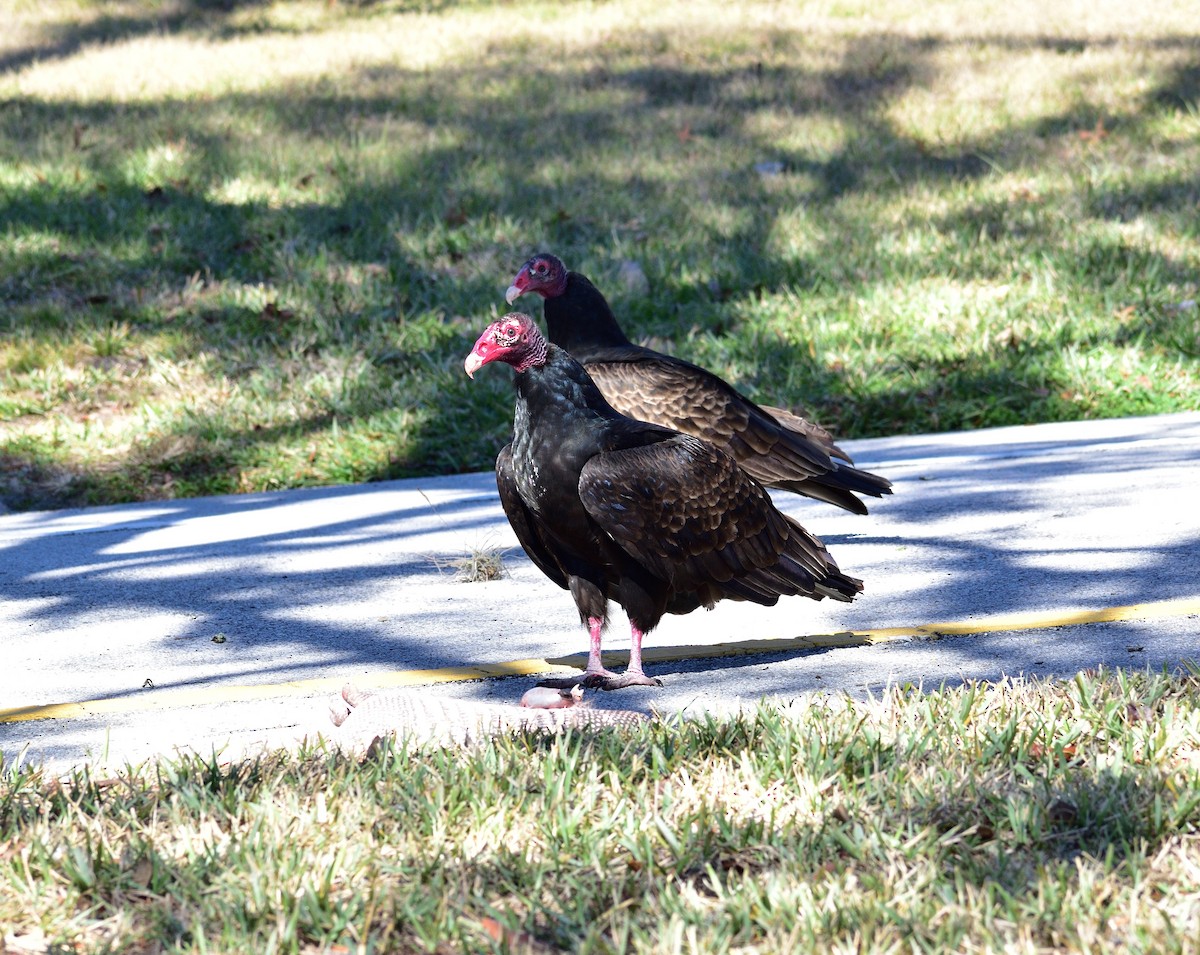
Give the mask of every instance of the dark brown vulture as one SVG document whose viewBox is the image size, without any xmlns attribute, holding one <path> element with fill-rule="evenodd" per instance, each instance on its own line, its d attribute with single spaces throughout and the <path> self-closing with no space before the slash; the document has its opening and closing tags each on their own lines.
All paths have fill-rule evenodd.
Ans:
<svg viewBox="0 0 1200 955">
<path fill-rule="evenodd" d="M 464 362 L 468 375 L 497 360 L 515 368 L 516 399 L 513 440 L 499 454 L 496 465 L 499 494 L 508 519 L 529 558 L 555 583 L 570 591 L 590 635 L 590 650 L 583 683 L 605 689 L 658 684 L 642 668 L 642 639 L 666 613 L 684 614 L 726 598 L 773 606 L 783 594 L 850 601 L 862 588 L 861 582 L 841 573 L 819 539 L 776 509 L 766 491 L 729 456 L 695 437 L 620 414 L 607 402 L 581 365 L 563 350 L 547 342 L 529 316 L 515 312 L 487 327 Z M 630 619 L 632 642 L 629 664 L 623 675 L 604 670 L 601 660 L 601 635 L 606 624 L 609 599 L 619 602 Z M 553 686 L 579 681 L 546 681 Z"/>
<path fill-rule="evenodd" d="M 692 363 L 632 343 L 622 331 L 604 296 L 584 275 L 568 270 L 558 257 L 541 252 L 523 265 L 505 294 L 509 304 L 530 291 L 542 296 L 549 339 L 581 362 L 609 402 L 622 413 L 700 437 L 733 456 L 745 471 L 765 486 L 792 491 L 865 515 L 867 507 L 855 494 L 877 497 L 891 493 L 890 481 L 855 467 L 825 429 L 783 409 L 759 406 L 716 375 Z"/>
</svg>

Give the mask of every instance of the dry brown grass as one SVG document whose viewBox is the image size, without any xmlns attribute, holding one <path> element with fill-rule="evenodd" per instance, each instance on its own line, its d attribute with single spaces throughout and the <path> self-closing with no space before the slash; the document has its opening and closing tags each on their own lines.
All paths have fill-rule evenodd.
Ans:
<svg viewBox="0 0 1200 955">
<path fill-rule="evenodd" d="M 0 778 L 0 920 L 13 935 L 75 951 L 290 951 L 383 950 L 489 951 L 498 932 L 524 938 L 539 951 L 711 953 L 800 951 L 1193 952 L 1200 928 L 1200 707 L 1195 676 L 1081 674 L 1075 681 L 973 685 L 926 694 L 907 686 L 867 702 L 826 696 L 704 724 L 660 724 L 632 734 L 507 740 L 467 753 L 385 749 L 363 764 L 321 752 L 221 766 L 196 760 L 144 768 L 118 781 L 73 777 L 66 787 L 27 771 Z"/>
</svg>

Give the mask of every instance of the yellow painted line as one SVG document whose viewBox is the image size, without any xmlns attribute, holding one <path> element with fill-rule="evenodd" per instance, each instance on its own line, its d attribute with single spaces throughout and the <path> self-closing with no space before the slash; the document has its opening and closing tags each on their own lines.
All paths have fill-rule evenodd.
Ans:
<svg viewBox="0 0 1200 955">
<path fill-rule="evenodd" d="M 738 641 L 707 645 L 686 645 L 645 648 L 645 662 L 670 662 L 826 648 L 842 648 L 916 639 L 1042 629 L 1099 623 L 1164 619 L 1200 614 L 1200 598 L 1186 598 L 1097 609 L 1061 610 L 987 616 L 978 619 L 781 638 Z M 0 723 L 47 719 L 62 719 L 180 707 L 339 692 L 346 680 L 341 677 L 291 681 L 276 684 L 167 689 L 93 700 L 0 709 Z M 534 658 L 465 667 L 397 671 L 363 676 L 357 683 L 364 688 L 381 689 L 551 673 L 574 674 L 584 668 L 585 654 L 576 654 L 548 659 Z M 605 664 L 615 666 L 628 662 L 628 651 L 605 652 Z"/>
<path fill-rule="evenodd" d="M 689 645 L 647 648 L 642 655 L 645 662 L 673 662 L 748 654 L 762 654 L 822 648 L 843 648 L 916 639 L 1042 629 L 1098 623 L 1163 619 L 1200 614 L 1200 598 L 1179 599 L 1089 610 L 1059 610 L 985 616 L 974 620 L 934 623 L 910 627 L 881 628 L 784 638 L 739 641 L 707 645 Z M 606 664 L 611 657 L 612 665 L 620 665 L 628 660 L 628 651 L 605 652 Z M 582 654 L 552 658 L 546 662 L 560 664 L 584 659 Z"/>
</svg>

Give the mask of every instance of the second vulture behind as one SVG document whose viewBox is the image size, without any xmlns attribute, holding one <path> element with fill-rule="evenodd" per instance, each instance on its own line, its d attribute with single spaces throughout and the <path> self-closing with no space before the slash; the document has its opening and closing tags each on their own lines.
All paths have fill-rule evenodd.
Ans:
<svg viewBox="0 0 1200 955">
<path fill-rule="evenodd" d="M 727 452 L 753 477 L 765 486 L 796 492 L 864 515 L 868 510 L 857 494 L 877 497 L 891 493 L 891 483 L 883 477 L 856 468 L 823 428 L 783 409 L 757 405 L 718 376 L 689 362 L 633 343 L 625 336 L 604 296 L 584 275 L 571 271 L 554 255 L 540 252 L 522 266 L 505 295 L 510 306 L 520 295 L 532 292 L 542 296 L 549 339 L 581 362 L 606 398 L 621 413 L 702 438 Z"/>
</svg>

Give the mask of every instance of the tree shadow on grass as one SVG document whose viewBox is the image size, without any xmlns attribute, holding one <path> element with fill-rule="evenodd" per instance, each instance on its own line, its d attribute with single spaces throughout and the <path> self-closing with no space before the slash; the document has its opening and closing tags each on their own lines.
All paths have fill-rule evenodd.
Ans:
<svg viewBox="0 0 1200 955">
<path fill-rule="evenodd" d="M 130 41 L 143 37 L 193 33 L 216 41 L 246 35 L 307 32 L 302 28 L 289 27 L 259 19 L 234 20 L 236 14 L 270 6 L 269 0 L 177 0 L 161 7 L 145 3 L 143 10 L 135 12 L 106 12 L 94 17 L 57 23 L 42 27 L 37 38 L 31 43 L 0 53 L 0 74 L 15 72 L 33 64 L 68 59 L 88 47 Z M 393 12 L 435 13 L 465 4 L 454 0 L 390 0 L 386 5 Z M 370 15 L 382 4 L 382 0 L 350 0 L 343 6 L 348 16 Z M 481 0 L 475 6 L 491 5 Z"/>
<path fill-rule="evenodd" d="M 43 27 L 35 42 L 0 54 L 0 74 L 18 71 L 35 63 L 67 59 L 90 46 L 134 40 L 142 37 L 195 31 L 215 37 L 225 37 L 241 32 L 261 32 L 261 27 L 249 26 L 239 30 L 229 23 L 228 16 L 241 9 L 266 6 L 265 0 L 182 0 L 153 10 L 148 3 L 141 12 L 106 12 L 91 18 L 58 23 Z"/>
<path fill-rule="evenodd" d="M 398 327 L 425 313 L 471 316 L 496 308 L 508 276 L 535 246 L 549 245 L 574 263 L 610 263 L 614 224 L 639 215 L 671 234 L 666 253 L 655 236 L 633 241 L 653 261 L 654 292 L 640 303 L 618 289 L 611 297 L 633 334 L 723 327 L 731 307 L 766 293 L 841 284 L 870 265 L 847 261 L 837 230 L 804 256 L 784 256 L 770 249 L 773 224 L 801 202 L 830 213 L 843 196 L 897 194 L 923 181 L 979 181 L 992 171 L 985 155 L 1018 160 L 1029 141 L 1089 129 L 1097 109 L 1086 101 L 1055 117 L 1003 129 L 984 141 L 935 152 L 896 129 L 885 106 L 905 91 L 934 82 L 933 56 L 962 41 L 881 33 L 854 39 L 839 63 L 821 71 L 746 63 L 711 69 L 667 61 L 629 67 L 514 73 L 500 50 L 495 63 L 418 72 L 378 66 L 362 69 L 353 93 L 329 92 L 318 81 L 263 93 L 219 95 L 204 103 L 169 101 L 141 105 L 26 101 L 0 112 L 0 139 L 29 162 L 37 158 L 37 135 L 70 144 L 78 127 L 135 129 L 131 142 L 185 139 L 198 157 L 179 180 L 134 183 L 126 170 L 131 147 L 123 140 L 76 151 L 93 184 L 79 188 L 31 182 L 0 197 L 0 229 L 28 237 L 0 274 L 0 292 L 20 322 L 100 328 L 124 320 L 147 332 L 170 326 L 188 331 L 187 348 L 215 356 L 214 368 L 233 377 L 255 361 L 270 363 L 307 336 L 318 351 L 350 348 L 385 321 Z M 951 361 L 935 372 L 941 383 L 863 391 L 853 382 L 810 361 L 804 402 L 828 423 L 854 434 L 878 433 L 897 426 L 887 409 L 905 405 L 912 429 L 1006 423 L 1029 415 L 1019 396 L 1061 390 L 1052 378 L 1000 359 L 997 365 Z M 293 142 L 334 142 L 353 156 L 366 130 L 423 130 L 425 145 L 400 152 L 399 168 L 380 175 L 316 163 L 296 168 L 292 187 L 308 176 L 321 177 L 321 199 L 281 203 L 214 198 L 218 185 L 249 161 L 242 135 L 228 132 L 228 115 L 260 117 L 269 133 Z M 618 162 L 605 162 L 681 123 L 741 166 L 715 169 L 693 158 L 670 187 Z M 412 456 L 371 476 L 391 476 L 426 464 L 436 470 L 488 467 L 497 448 L 447 456 L 438 421 L 457 434 L 469 434 L 477 411 L 445 402 L 414 435 Z M 1120 244 L 1084 261 L 1095 289 L 1138 281 L 1184 285 L 1193 280 L 1187 260 Z M 265 283 L 299 299 L 278 304 L 298 319 L 274 326 L 252 309 L 165 302 L 196 274 L 210 282 Z M 1196 197 L 1196 181 L 1180 173 L 1155 184 L 1092 193 L 1084 207 L 1096 219 L 1163 214 Z M 752 122 L 766 110 L 835 118 L 849 129 L 844 144 L 824 154 L 779 144 Z M 946 232 L 1034 243 L 1039 227 L 1002 203 L 981 200 L 941 219 Z M 414 391 L 424 400 L 455 391 L 448 381 L 468 332 L 441 337 L 412 354 Z M 1145 110 L 1184 109 L 1195 93 L 1194 66 L 1181 66 L 1145 97 Z M 315 271 L 367 265 L 380 269 L 381 281 L 340 307 L 341 281 L 313 282 Z M 983 42 L 1014 46 L 1042 45 L 1069 54 L 1106 39 L 992 37 Z M 806 364 L 793 345 L 767 342 L 751 360 L 765 366 Z M 580 94 L 605 85 L 628 92 L 636 108 L 618 112 Z M 720 255 L 730 287 L 674 280 L 674 274 L 700 274 Z M 496 387 L 491 410 L 480 417 L 482 435 L 501 433 L 507 400 Z M 101 37 L 93 24 L 49 47 L 62 57 Z M 924 274 L 922 253 L 894 252 L 888 264 L 894 272 Z M 159 29 L 153 17 L 108 26 L 114 39 Z M 1078 248 L 1046 249 L 1052 266 L 1079 271 Z M 247 425 L 222 437 L 250 445 L 279 436 Z M 712 225 L 706 214 L 713 204 L 729 205 L 737 222 L 730 230 Z M 956 413 L 933 417 L 941 396 L 979 396 Z M 752 172 L 755 161 L 778 157 L 783 187 Z M 212 455 L 212 488 L 220 489 L 229 458 Z M 297 422 L 296 434 L 322 428 L 332 414 Z M 345 406 L 353 415 L 369 414 L 370 392 Z M 879 280 L 864 273 L 850 281 L 866 294 Z M 1032 404 L 1051 417 L 1071 416 L 1072 408 Z M 996 278 L 993 265 L 972 265 L 976 278 Z M 202 448 L 207 425 L 200 415 L 193 427 Z M 546 162 L 555 168 L 553 188 L 543 178 Z M 1186 48 L 1189 38 L 1151 42 Z"/>
<path fill-rule="evenodd" d="M 844 744 L 815 811 L 811 794 L 786 772 L 769 779 L 769 791 L 749 813 L 745 787 L 718 787 L 699 805 L 656 815 L 656 829 L 632 846 L 628 831 L 595 814 L 579 819 L 552 810 L 558 804 L 582 805 L 589 797 L 588 779 L 620 779 L 634 805 L 667 779 L 690 778 L 706 754 L 769 778 L 769 755 L 782 765 L 803 764 L 812 738 L 769 715 L 726 723 L 657 730 L 633 737 L 606 735 L 566 741 L 535 736 L 500 746 L 483 760 L 384 746 L 361 770 L 366 789 L 389 789 L 389 809 L 361 839 L 365 859 L 387 856 L 391 886 L 366 904 L 361 894 L 347 904 L 364 937 L 396 935 L 396 946 L 441 930 L 431 923 L 450 901 L 468 949 L 475 921 L 504 922 L 503 938 L 569 950 L 638 933 L 652 937 L 663 930 L 663 912 L 683 911 L 707 943 L 709 918 L 685 904 L 694 897 L 718 899 L 732 911 L 752 902 L 768 914 L 743 919 L 730 937 L 741 946 L 760 946 L 789 933 L 793 945 L 836 944 L 844 939 L 885 937 L 919 950 L 966 948 L 984 934 L 989 942 L 1064 947 L 1090 929 L 1072 923 L 1069 903 L 1098 871 L 1135 883 L 1192 824 L 1195 814 L 1161 809 L 1175 804 L 1172 774 L 1153 763 L 1102 770 L 1017 763 L 1003 751 L 981 775 L 968 775 L 957 752 L 950 759 L 956 770 L 916 772 L 903 748 L 871 737 Z M 476 851 L 445 850 L 434 857 L 413 834 L 441 833 L 448 811 L 482 801 L 462 788 L 482 771 L 488 781 L 490 801 L 522 807 L 538 843 L 560 851 L 537 854 L 467 829 Z M 901 918 L 882 877 L 839 905 L 838 920 L 823 926 L 804 923 L 811 914 L 777 902 L 790 886 L 877 870 L 895 877 L 936 871 L 938 888 L 906 904 Z M 266 792 L 308 786 L 346 768 L 319 752 L 320 765 L 289 769 L 272 763 L 235 765 L 227 775 L 199 760 L 178 774 L 218 793 L 241 791 L 256 805 Z M 205 886 L 213 908 L 242 912 L 240 885 L 213 875 L 230 867 L 219 852 L 199 853 L 185 863 L 157 859 L 154 871 L 168 874 L 152 886 L 157 894 L 187 898 L 188 886 Z M 345 911 L 306 905 L 298 892 L 259 922 L 265 929 L 276 915 L 295 927 L 297 944 L 323 945 L 343 936 Z M 607 873 L 605 880 L 585 879 L 558 857 L 579 855 L 580 845 Z M 526 769 L 558 760 L 565 770 L 556 776 L 558 803 Z M 440 799 L 426 798 L 418 788 L 392 785 L 413 776 L 438 780 Z M 1119 922 L 1130 935 L 1162 929 L 1151 917 Z M 939 920 L 934 909 L 955 908 L 957 918 Z M 374 912 L 374 922 L 362 923 L 362 905 Z M 648 883 L 643 868 L 650 860 L 657 873 Z M 503 900 L 536 900 L 516 910 Z M 572 773 L 567 766 L 586 765 L 591 773 Z"/>
</svg>

